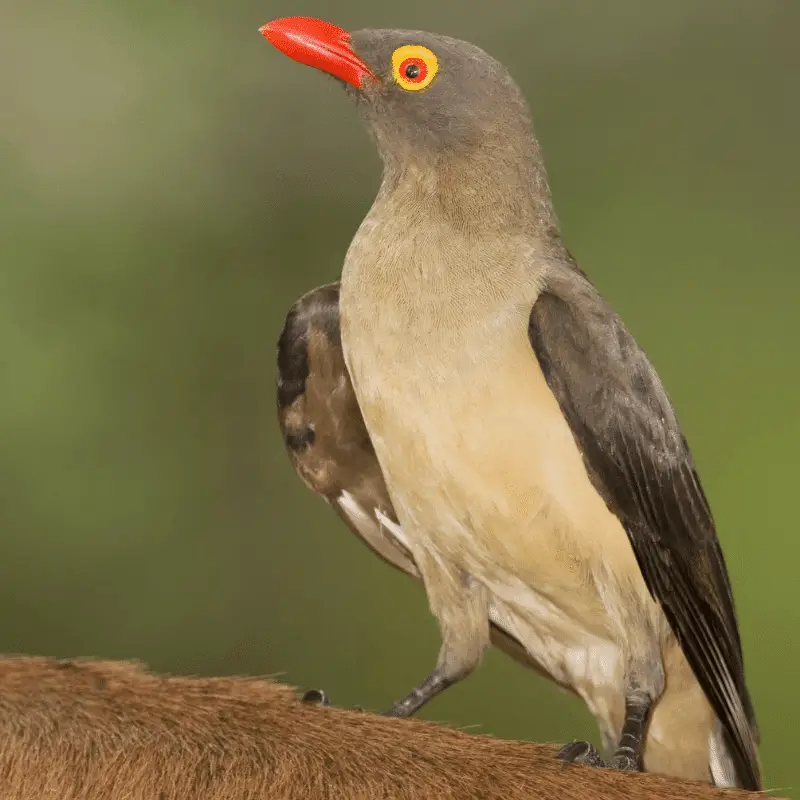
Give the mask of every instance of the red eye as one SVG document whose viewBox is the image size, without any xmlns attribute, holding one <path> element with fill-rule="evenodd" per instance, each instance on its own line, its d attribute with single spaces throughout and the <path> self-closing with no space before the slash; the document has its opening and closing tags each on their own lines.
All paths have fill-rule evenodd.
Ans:
<svg viewBox="0 0 800 800">
<path fill-rule="evenodd" d="M 425 80 L 428 72 L 428 68 L 426 63 L 422 58 L 416 57 L 412 57 L 403 60 L 400 65 L 399 72 L 403 79 L 413 83 L 420 83 Z"/>
</svg>

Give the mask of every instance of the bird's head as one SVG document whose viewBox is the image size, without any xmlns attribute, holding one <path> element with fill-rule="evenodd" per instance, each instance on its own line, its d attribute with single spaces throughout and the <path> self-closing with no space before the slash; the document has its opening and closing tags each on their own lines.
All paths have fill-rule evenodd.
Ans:
<svg viewBox="0 0 800 800">
<path fill-rule="evenodd" d="M 533 146 L 530 119 L 523 95 L 505 68 L 477 46 L 445 36 L 416 31 L 368 29 L 350 33 L 330 23 L 311 18 L 291 17 L 269 22 L 260 29 L 265 38 L 291 58 L 324 71 L 345 83 L 349 92 L 357 98 L 360 109 L 377 142 L 384 162 L 437 159 L 445 154 L 481 151 L 492 153 L 495 159 L 514 160 Z"/>
</svg>

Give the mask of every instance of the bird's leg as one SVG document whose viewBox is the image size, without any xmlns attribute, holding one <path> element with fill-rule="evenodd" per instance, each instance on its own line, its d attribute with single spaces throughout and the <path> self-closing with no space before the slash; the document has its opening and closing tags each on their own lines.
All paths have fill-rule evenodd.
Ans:
<svg viewBox="0 0 800 800">
<path fill-rule="evenodd" d="M 654 703 L 653 697 L 648 693 L 641 690 L 632 690 L 626 695 L 625 704 L 626 717 L 617 747 L 613 755 L 607 762 L 603 760 L 596 748 L 591 743 L 584 741 L 575 741 L 567 745 L 560 750 L 557 757 L 565 761 L 590 766 L 605 767 L 627 771 L 642 771 L 642 756 L 647 726 Z"/>
<path fill-rule="evenodd" d="M 461 679 L 447 676 L 438 666 L 423 682 L 403 698 L 392 705 L 385 715 L 396 717 L 411 717 L 430 700 Z"/>
<path fill-rule="evenodd" d="M 443 640 L 436 667 L 421 684 L 392 706 L 384 715 L 395 717 L 411 717 L 433 698 L 468 675 L 477 664 L 483 651 L 489 642 L 488 600 L 484 587 L 460 572 L 451 573 L 438 562 L 434 562 L 437 568 L 427 573 L 426 585 L 432 610 L 439 622 Z M 327 706 L 331 703 L 323 690 L 311 689 L 303 695 L 302 702 L 314 705 Z"/>
<path fill-rule="evenodd" d="M 437 667 L 422 683 L 402 699 L 395 703 L 384 715 L 396 717 L 411 717 L 430 700 L 460 679 L 448 677 L 446 672 Z M 301 698 L 301 702 L 308 705 L 326 707 L 331 705 L 328 695 L 322 689 L 312 689 L 305 692 Z M 350 710 L 363 711 L 362 707 L 356 706 Z M 466 673 L 460 677 L 465 677 Z"/>
<path fill-rule="evenodd" d="M 626 717 L 619 742 L 615 752 L 609 763 L 609 767 L 629 771 L 642 771 L 642 756 L 646 731 L 653 705 L 653 700 L 646 692 L 633 692 L 627 696 L 625 705 Z"/>
<path fill-rule="evenodd" d="M 395 717 L 410 717 L 436 696 L 468 675 L 478 663 L 482 653 L 489 641 L 488 602 L 485 588 L 466 574 L 446 570 L 439 561 L 422 567 L 431 608 L 439 622 L 443 640 L 436 667 L 423 682 L 390 708 L 384 715 Z"/>
<path fill-rule="evenodd" d="M 568 762 L 593 766 L 606 767 L 627 771 L 640 771 L 644 768 L 642 759 L 646 731 L 655 702 L 662 696 L 665 684 L 665 674 L 656 630 L 637 627 L 637 616 L 630 617 L 618 612 L 612 616 L 620 622 L 618 633 L 619 641 L 625 642 L 628 653 L 625 668 L 625 719 L 613 755 L 605 762 L 594 746 L 584 741 L 572 742 L 560 750 L 557 757 Z M 637 632 L 635 636 L 630 635 L 631 631 Z"/>
</svg>

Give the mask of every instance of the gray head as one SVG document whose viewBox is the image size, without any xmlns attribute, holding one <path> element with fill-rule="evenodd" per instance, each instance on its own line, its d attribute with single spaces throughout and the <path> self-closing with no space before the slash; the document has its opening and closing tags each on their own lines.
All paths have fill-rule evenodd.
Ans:
<svg viewBox="0 0 800 800">
<path fill-rule="evenodd" d="M 537 142 L 533 135 L 529 111 L 523 95 L 505 67 L 475 45 L 448 37 L 419 31 L 366 29 L 351 33 L 318 19 L 293 17 L 276 20 L 262 27 L 262 34 L 281 51 L 298 61 L 322 70 L 344 82 L 349 93 L 357 99 L 358 106 L 377 143 L 387 171 L 403 171 L 412 165 L 428 167 L 433 163 L 440 172 L 453 172 L 459 177 L 466 171 L 507 190 L 524 187 L 538 206 L 538 215 L 550 216 L 549 192 Z"/>
<path fill-rule="evenodd" d="M 351 36 L 352 49 L 366 63 L 377 80 L 366 80 L 357 88 L 348 83 L 348 89 L 359 101 L 359 106 L 384 155 L 390 150 L 400 149 L 408 152 L 469 150 L 489 146 L 494 150 L 511 142 L 518 146 L 529 143 L 532 135 L 529 112 L 522 94 L 504 66 L 475 45 L 448 37 L 417 31 L 361 30 Z"/>
</svg>

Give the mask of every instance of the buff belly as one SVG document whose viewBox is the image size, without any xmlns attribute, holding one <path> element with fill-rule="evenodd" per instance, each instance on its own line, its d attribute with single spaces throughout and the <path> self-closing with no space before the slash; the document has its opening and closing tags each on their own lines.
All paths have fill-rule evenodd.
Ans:
<svg viewBox="0 0 800 800">
<path fill-rule="evenodd" d="M 348 353 L 349 365 L 363 413 L 395 507 L 404 544 L 420 568 L 433 611 L 448 607 L 446 574 L 454 571 L 481 583 L 488 595 L 487 614 L 492 621 L 520 642 L 532 662 L 557 682 L 578 693 L 596 718 L 606 751 L 615 746 L 624 723 L 627 670 L 632 658 L 650 658 L 663 666 L 667 684 L 653 714 L 644 752 L 646 769 L 708 781 L 719 744 L 710 707 L 670 632 L 664 615 L 647 590 L 625 531 L 592 485 L 571 431 L 538 366 L 524 333 L 478 363 L 454 371 L 447 385 L 437 384 L 435 368 L 427 370 L 418 362 L 407 372 L 396 361 L 393 370 L 384 370 L 364 352 Z M 447 611 L 451 625 L 458 611 Z"/>
</svg>

